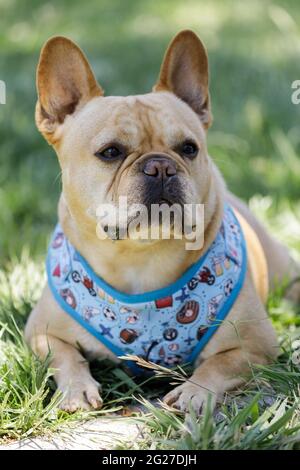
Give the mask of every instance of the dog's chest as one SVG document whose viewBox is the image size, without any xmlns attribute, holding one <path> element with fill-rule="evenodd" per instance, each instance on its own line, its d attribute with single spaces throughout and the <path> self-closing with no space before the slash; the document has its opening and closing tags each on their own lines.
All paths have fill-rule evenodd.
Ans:
<svg viewBox="0 0 300 470">
<path fill-rule="evenodd" d="M 55 298 L 63 309 L 116 356 L 135 355 L 165 366 L 173 366 L 180 363 L 193 362 L 229 311 L 242 286 L 246 269 L 245 249 L 242 231 L 232 210 L 228 207 L 224 215 L 223 223 L 216 238 L 206 254 L 179 279 L 168 287 L 143 294 L 125 294 L 114 289 L 97 276 L 86 262 L 65 237 L 59 225 L 56 229 L 49 250 L 47 266 L 49 284 Z"/>
</svg>

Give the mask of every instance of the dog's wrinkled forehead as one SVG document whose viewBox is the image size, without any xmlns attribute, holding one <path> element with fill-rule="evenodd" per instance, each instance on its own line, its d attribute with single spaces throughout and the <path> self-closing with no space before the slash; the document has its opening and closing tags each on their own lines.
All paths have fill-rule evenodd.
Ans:
<svg viewBox="0 0 300 470">
<path fill-rule="evenodd" d="M 88 140 L 93 152 L 107 144 L 119 143 L 133 150 L 138 148 L 144 152 L 154 150 L 164 150 L 185 139 L 192 138 L 200 141 L 205 138 L 205 133 L 198 117 L 187 105 L 172 94 L 167 92 L 122 97 L 97 97 L 92 100 L 66 123 L 67 132 L 65 133 L 66 139 L 72 142 L 80 140 L 86 144 Z"/>
</svg>

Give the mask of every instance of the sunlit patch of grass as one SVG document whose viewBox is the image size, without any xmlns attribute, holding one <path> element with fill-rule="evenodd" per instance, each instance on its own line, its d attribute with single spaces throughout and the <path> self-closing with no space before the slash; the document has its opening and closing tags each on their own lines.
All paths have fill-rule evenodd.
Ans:
<svg viewBox="0 0 300 470">
<path fill-rule="evenodd" d="M 300 449 L 300 399 L 299 395 L 300 371 L 299 365 L 295 365 L 291 359 L 292 349 L 285 349 L 277 362 L 268 366 L 252 366 L 255 376 L 239 391 L 228 393 L 225 400 L 214 411 L 209 399 L 200 418 L 196 416 L 194 410 L 190 408 L 189 413 L 185 414 L 171 408 L 158 401 L 154 403 L 144 398 L 139 399 L 146 411 L 146 413 L 136 418 L 137 422 L 143 424 L 143 438 L 137 442 L 129 444 L 120 444 L 118 448 L 141 449 L 214 450 L 277 449 Z M 156 374 L 169 374 L 169 382 L 178 382 L 186 380 L 186 376 L 177 371 L 163 371 L 158 366 Z"/>
<path fill-rule="evenodd" d="M 149 398 L 158 394 L 158 388 L 154 385 L 148 385 L 149 379 L 137 381 L 120 368 L 107 361 L 95 361 L 92 365 L 92 372 L 95 377 L 102 385 L 102 394 L 104 401 L 104 406 L 102 410 L 95 412 L 77 412 L 71 415 L 58 409 L 63 396 L 57 390 L 52 376 L 54 372 L 49 366 L 50 356 L 44 361 L 40 360 L 31 350 L 24 340 L 22 331 L 29 313 L 39 297 L 45 281 L 44 261 L 34 262 L 27 252 L 24 252 L 19 261 L 16 257 L 6 265 L 5 269 L 0 271 L 0 443 L 8 440 L 51 433 L 60 429 L 64 426 L 70 426 L 84 420 L 105 415 L 106 417 L 114 413 L 120 413 L 129 405 L 133 404 L 135 394 L 141 394 L 146 390 Z"/>
<path fill-rule="evenodd" d="M 264 223 L 267 228 L 276 238 L 280 240 L 289 247 L 295 259 L 300 260 L 300 201 L 294 203 L 286 198 L 282 198 L 278 201 L 274 201 L 270 196 L 263 197 L 259 196 L 254 196 L 249 202 L 250 208 Z"/>
<path fill-rule="evenodd" d="M 26 437 L 53 432 L 62 424 L 74 420 L 74 416 L 59 411 L 58 406 L 62 398 L 60 394 L 52 391 L 50 385 L 53 372 L 48 368 L 50 360 L 41 361 L 33 354 L 25 343 L 22 334 L 15 324 L 13 328 L 8 328 L 7 324 L 0 322 L 0 329 L 0 442 L 21 437 Z"/>
<path fill-rule="evenodd" d="M 143 403 L 148 412 L 138 420 L 146 426 L 148 432 L 144 430 L 144 439 L 123 448 L 138 449 L 142 448 L 147 449 L 204 450 L 235 450 L 300 449 L 300 441 L 299 403 L 289 404 L 283 399 L 278 399 L 268 408 L 263 409 L 260 404 L 260 394 L 255 394 L 242 409 L 233 401 L 230 406 L 223 406 L 217 418 L 208 403 L 201 418 L 197 418 L 192 409 L 186 417 L 164 408 L 155 406 L 144 399 Z"/>
<path fill-rule="evenodd" d="M 53 378 L 54 369 L 49 368 L 50 356 L 44 361 L 37 358 L 25 343 L 22 334 L 16 326 L 12 329 L 0 323 L 0 443 L 21 438 L 45 435 L 49 436 L 55 432 L 92 418 L 104 415 L 107 417 L 120 411 L 126 401 L 126 391 L 131 395 L 130 388 L 126 390 L 124 377 L 123 382 L 114 388 L 123 390 L 124 401 L 120 407 L 115 390 L 111 387 L 113 376 L 111 372 L 112 367 L 104 367 L 103 370 L 110 379 L 110 385 L 104 387 L 106 396 L 110 395 L 111 399 L 107 400 L 103 409 L 96 412 L 87 412 L 79 411 L 69 414 L 59 409 L 59 405 L 64 396 L 57 391 Z"/>
<path fill-rule="evenodd" d="M 28 252 L 24 251 L 19 261 L 16 257 L 7 263 L 5 268 L 0 271 L 0 321 L 7 326 L 7 331 L 16 325 L 20 328 L 24 327 L 27 316 L 37 301 L 40 295 L 46 279 L 45 276 L 44 262 L 40 261 L 34 262 Z"/>
</svg>

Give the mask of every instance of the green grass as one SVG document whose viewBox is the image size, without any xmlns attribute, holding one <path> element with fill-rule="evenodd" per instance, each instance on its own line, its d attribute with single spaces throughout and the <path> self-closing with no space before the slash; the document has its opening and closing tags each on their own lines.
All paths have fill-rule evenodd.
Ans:
<svg viewBox="0 0 300 470">
<path fill-rule="evenodd" d="M 300 43 L 300 9 L 298 0 L 255 0 L 247 3 L 241 0 L 215 0 L 210 2 L 199 0 L 163 0 L 156 2 L 149 0 L 91 0 L 87 5 L 79 1 L 53 0 L 50 4 L 39 0 L 20 1 L 0 0 L 0 79 L 7 83 L 7 104 L 0 107 L 0 414 L 0 441 L 56 431 L 63 425 L 74 425 L 87 414 L 78 413 L 70 416 L 58 410 L 57 406 L 61 398 L 55 391 L 51 370 L 32 355 L 22 338 L 22 332 L 27 316 L 38 298 L 45 279 L 44 259 L 48 238 L 56 220 L 56 207 L 60 189 L 59 167 L 53 152 L 36 130 L 33 117 L 36 96 L 34 80 L 36 63 L 42 43 L 53 34 L 65 34 L 78 42 L 85 51 L 101 84 L 108 94 L 144 93 L 150 90 L 157 76 L 162 55 L 169 40 L 178 30 L 189 27 L 199 33 L 209 49 L 211 76 L 211 88 L 214 122 L 208 140 L 210 153 L 222 171 L 230 189 L 249 202 L 253 210 L 281 240 L 288 244 L 296 257 L 300 260 L 300 138 L 299 127 L 300 107 L 291 103 L 291 83 L 300 77 L 299 61 Z M 198 420 L 192 415 L 186 420 L 182 416 L 150 404 L 162 387 L 156 379 L 144 384 L 130 378 L 121 370 L 106 363 L 101 365 L 101 380 L 104 389 L 105 413 L 133 403 L 134 397 L 147 396 L 146 413 L 141 419 L 147 424 L 145 439 L 135 446 L 161 448 L 232 449 L 261 448 L 299 448 L 299 369 L 291 362 L 292 344 L 299 332 L 300 322 L 299 309 L 285 302 L 280 288 L 269 298 L 268 309 L 282 342 L 283 351 L 277 363 L 267 368 L 257 368 L 246 388 L 227 396 L 223 405 L 213 414 L 208 407 L 203 419 Z M 92 372 L 99 378 L 100 364 L 94 363 Z"/>
<path fill-rule="evenodd" d="M 147 449 L 188 450 L 235 450 L 300 449 L 300 432 L 299 415 L 297 411 L 298 404 L 291 405 L 287 400 L 279 399 L 270 406 L 266 407 L 260 399 L 260 395 L 256 394 L 240 407 L 233 399 L 230 406 L 223 405 L 218 414 L 214 415 L 208 403 L 201 419 L 197 419 L 192 409 L 186 417 L 175 415 L 172 411 L 157 407 L 146 401 L 144 403 L 148 413 L 137 421 L 145 424 L 149 430 L 142 441 L 136 445 L 123 447 L 129 449 L 143 448 Z"/>
</svg>

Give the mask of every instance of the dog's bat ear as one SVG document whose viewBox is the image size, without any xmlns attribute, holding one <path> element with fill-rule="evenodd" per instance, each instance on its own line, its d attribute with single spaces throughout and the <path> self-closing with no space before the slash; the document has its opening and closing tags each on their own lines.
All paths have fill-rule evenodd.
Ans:
<svg viewBox="0 0 300 470">
<path fill-rule="evenodd" d="M 42 49 L 37 70 L 37 82 L 38 100 L 36 108 L 36 123 L 38 128 L 50 143 L 54 143 L 56 139 L 54 135 L 55 131 L 59 125 L 63 123 L 66 116 L 74 113 L 74 111 L 94 97 L 103 95 L 103 91 L 97 82 L 85 56 L 79 47 L 70 40 L 64 37 L 58 36 L 48 40 Z"/>
<path fill-rule="evenodd" d="M 207 128 L 211 125 L 212 118 L 210 110 L 210 101 L 208 85 L 208 59 L 206 50 L 201 41 L 195 33 L 189 30 L 184 30 L 177 34 L 170 44 L 165 54 L 157 84 L 153 87 L 153 91 L 170 91 L 189 105 L 199 116 L 204 127 Z"/>
</svg>

